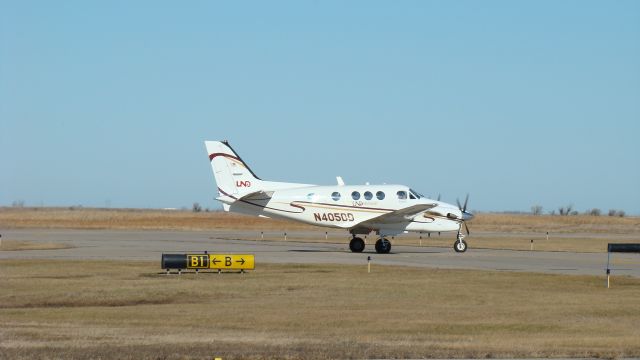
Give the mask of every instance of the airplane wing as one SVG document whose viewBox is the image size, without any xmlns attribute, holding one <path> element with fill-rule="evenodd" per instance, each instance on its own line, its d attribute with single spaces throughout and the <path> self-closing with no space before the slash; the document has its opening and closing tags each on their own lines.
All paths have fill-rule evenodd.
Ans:
<svg viewBox="0 0 640 360">
<path fill-rule="evenodd" d="M 411 206 L 381 215 L 365 221 L 357 225 L 359 226 L 370 227 L 369 224 L 392 223 L 396 223 L 405 221 L 409 221 L 419 214 L 425 211 L 434 208 L 439 204 L 418 204 Z"/>
</svg>

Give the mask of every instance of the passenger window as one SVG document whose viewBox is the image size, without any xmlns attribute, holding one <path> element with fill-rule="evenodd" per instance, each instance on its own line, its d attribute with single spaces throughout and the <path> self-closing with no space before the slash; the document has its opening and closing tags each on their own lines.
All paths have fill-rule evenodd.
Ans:
<svg viewBox="0 0 640 360">
<path fill-rule="evenodd" d="M 334 201 L 336 201 L 340 200 L 341 196 L 339 192 L 333 192 L 331 196 Z"/>
<path fill-rule="evenodd" d="M 378 191 L 376 194 L 377 199 L 379 200 L 383 200 L 385 197 L 385 193 L 381 191 Z"/>
<path fill-rule="evenodd" d="M 370 191 L 366 191 L 364 194 L 364 198 L 367 200 L 371 200 L 373 196 L 373 195 Z"/>
<path fill-rule="evenodd" d="M 402 200 L 406 200 L 407 199 L 407 195 L 406 191 L 398 191 L 397 194 L 398 199 Z"/>
<path fill-rule="evenodd" d="M 307 200 L 312 201 L 313 201 L 314 193 L 309 193 L 307 196 Z"/>
<path fill-rule="evenodd" d="M 359 200 L 360 198 L 360 193 L 357 191 L 353 191 L 351 195 L 352 195 L 352 199 L 355 200 Z"/>
</svg>

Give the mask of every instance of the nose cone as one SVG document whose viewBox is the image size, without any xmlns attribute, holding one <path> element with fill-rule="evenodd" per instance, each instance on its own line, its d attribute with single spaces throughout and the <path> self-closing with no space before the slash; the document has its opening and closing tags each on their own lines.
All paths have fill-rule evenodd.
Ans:
<svg viewBox="0 0 640 360">
<path fill-rule="evenodd" d="M 469 221 L 473 219 L 474 217 L 475 216 L 471 213 L 466 211 L 463 211 L 462 214 L 462 220 L 465 221 Z"/>
</svg>

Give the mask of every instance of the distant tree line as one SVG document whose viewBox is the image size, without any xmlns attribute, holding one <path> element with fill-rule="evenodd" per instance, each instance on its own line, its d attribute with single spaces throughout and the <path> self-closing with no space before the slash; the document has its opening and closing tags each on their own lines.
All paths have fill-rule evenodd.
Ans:
<svg viewBox="0 0 640 360">
<path fill-rule="evenodd" d="M 564 206 L 560 206 L 556 211 L 555 209 L 550 211 L 549 214 L 552 215 L 568 216 L 570 215 L 574 216 L 579 214 L 579 212 L 573 209 L 573 205 L 568 205 Z M 607 214 L 612 217 L 623 217 L 627 214 L 622 210 L 610 209 Z M 600 209 L 596 208 L 588 209 L 584 212 L 585 215 L 596 216 L 600 216 L 602 213 Z M 535 205 L 531 207 L 531 214 L 536 215 L 543 215 L 543 207 L 539 205 Z"/>
</svg>

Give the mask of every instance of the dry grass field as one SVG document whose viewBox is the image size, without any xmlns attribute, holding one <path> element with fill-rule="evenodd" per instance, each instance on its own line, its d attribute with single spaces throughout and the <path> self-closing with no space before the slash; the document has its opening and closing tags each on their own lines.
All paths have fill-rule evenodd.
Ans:
<svg viewBox="0 0 640 360">
<path fill-rule="evenodd" d="M 103 229 L 204 230 L 239 229 L 263 231 L 312 230 L 326 229 L 300 223 L 220 212 L 204 212 L 196 213 L 188 211 L 125 209 L 104 209 L 82 208 L 77 209 L 57 208 L 6 208 L 0 208 L 0 228 L 58 228 Z M 570 216 L 491 214 L 479 213 L 470 224 L 472 231 L 514 233 L 512 232 L 537 233 L 551 232 L 557 234 L 583 233 L 600 234 L 640 234 L 640 217 L 624 217 L 592 216 L 584 215 Z"/>
<path fill-rule="evenodd" d="M 99 209 L 81 208 L 77 209 L 57 208 L 0 208 L 0 228 L 34 228 L 53 229 L 57 228 L 72 229 L 129 229 L 152 230 L 211 230 L 240 228 L 245 229 L 289 229 L 294 230 L 315 229 L 315 227 L 297 223 L 219 212 L 202 212 L 198 213 L 187 211 L 165 210 L 127 209 Z"/>
<path fill-rule="evenodd" d="M 205 274 L 161 275 L 158 262 L 129 263 L 114 261 L 77 262 L 70 264 L 52 260 L 2 260 L 0 269 L 0 358 L 21 359 L 45 358 L 156 359 L 210 359 L 218 355 L 224 359 L 251 358 L 255 359 L 404 358 L 587 357 L 640 357 L 640 280 L 616 276 L 611 289 L 605 289 L 603 277 L 552 275 L 504 272 L 483 272 L 374 266 L 370 275 L 364 266 L 312 265 L 258 265 L 257 271 L 244 274 Z"/>
<path fill-rule="evenodd" d="M 214 232 L 216 237 L 251 240 L 262 239 L 260 232 L 264 232 L 264 240 L 284 240 L 283 234 L 287 232 L 289 241 L 318 242 L 325 241 L 325 230 L 329 233 L 326 241 L 344 243 L 349 239 L 345 231 L 312 226 L 299 223 L 219 212 L 200 212 L 161 210 L 94 209 L 30 208 L 0 208 L 0 229 L 23 228 L 64 229 L 130 229 L 153 230 L 201 230 Z M 605 252 L 608 242 L 640 242 L 640 217 L 576 216 L 542 216 L 495 214 L 478 214 L 470 224 L 472 234 L 467 240 L 471 247 L 478 248 L 521 250 L 531 250 L 531 240 L 534 240 L 534 250 L 557 251 Z M 406 234 L 393 239 L 395 245 L 417 245 L 451 247 L 456 234 L 448 233 L 441 236 L 434 234 L 430 237 L 423 235 L 421 240 L 418 234 Z M 235 234 L 235 230 L 255 231 L 255 235 L 251 236 Z M 550 233 L 548 241 L 546 232 Z"/>
</svg>

